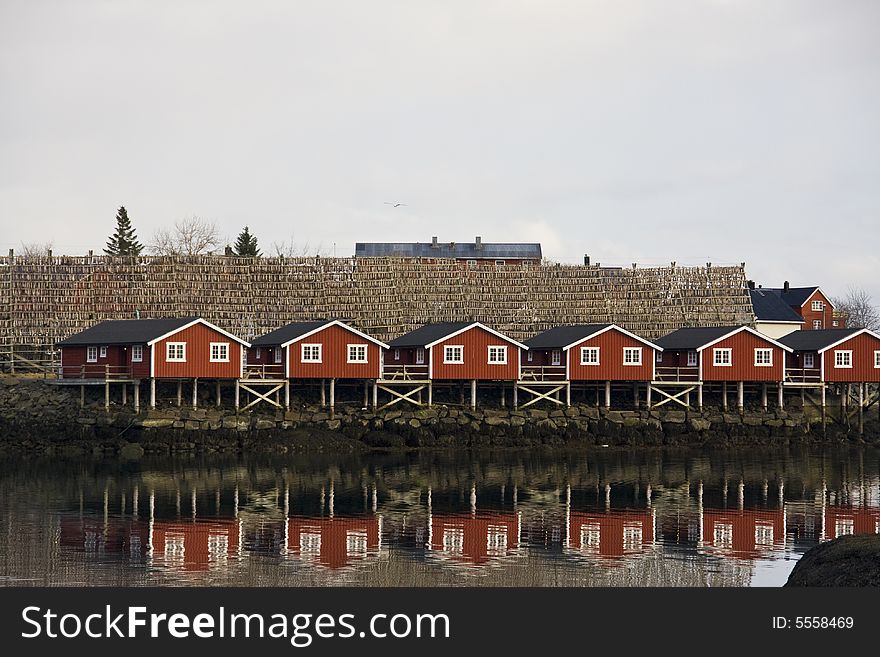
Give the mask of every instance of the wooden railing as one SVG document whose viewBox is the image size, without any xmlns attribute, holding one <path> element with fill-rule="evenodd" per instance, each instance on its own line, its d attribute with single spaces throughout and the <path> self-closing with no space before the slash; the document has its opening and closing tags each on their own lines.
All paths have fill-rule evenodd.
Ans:
<svg viewBox="0 0 880 657">
<path fill-rule="evenodd" d="M 130 366 L 126 365 L 103 365 L 91 363 L 93 364 L 73 365 L 69 365 L 61 366 L 58 371 L 58 377 L 65 380 L 74 379 L 87 379 L 122 380 L 132 378 L 132 371 Z"/>
<path fill-rule="evenodd" d="M 394 365 L 384 364 L 382 370 L 382 379 L 392 381 L 428 380 L 428 365 L 424 364 L 414 365 L 410 364 L 400 365 Z"/>
<path fill-rule="evenodd" d="M 252 364 L 246 364 L 243 369 L 243 379 L 276 379 L 285 378 L 285 368 L 284 364 L 270 364 L 272 365 L 262 364 L 258 365 Z"/>
<path fill-rule="evenodd" d="M 785 381 L 793 383 L 821 383 L 821 370 L 818 368 L 786 368 L 785 373 Z"/>
<path fill-rule="evenodd" d="M 563 365 L 537 366 L 527 365 L 521 367 L 521 380 L 526 381 L 564 381 L 566 378 L 566 367 Z"/>
<path fill-rule="evenodd" d="M 665 382 L 695 382 L 699 381 L 699 367 L 683 367 L 657 366 L 655 369 L 655 380 Z"/>
</svg>

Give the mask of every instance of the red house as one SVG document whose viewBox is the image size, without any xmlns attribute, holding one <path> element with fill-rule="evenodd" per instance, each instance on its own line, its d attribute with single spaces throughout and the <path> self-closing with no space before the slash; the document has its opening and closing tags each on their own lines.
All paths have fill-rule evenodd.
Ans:
<svg viewBox="0 0 880 657">
<path fill-rule="evenodd" d="M 725 555 L 748 559 L 758 558 L 770 552 L 784 548 L 786 528 L 784 510 L 741 510 L 707 509 L 703 511 L 703 545 L 711 551 L 719 552 Z"/>
<path fill-rule="evenodd" d="M 519 513 L 509 513 L 472 516 L 462 515 L 434 516 L 430 517 L 428 546 L 438 557 L 478 565 L 506 556 L 519 547 L 521 532 L 521 517 Z"/>
<path fill-rule="evenodd" d="M 786 280 L 782 288 L 759 288 L 762 292 L 776 294 L 793 310 L 800 316 L 804 323 L 804 330 L 817 330 L 835 328 L 845 328 L 845 320 L 839 317 L 835 318 L 833 302 L 816 286 L 804 287 L 791 287 Z"/>
<path fill-rule="evenodd" d="M 642 552 L 654 545 L 655 520 L 654 513 L 650 510 L 628 510 L 604 513 L 592 513 L 570 512 L 568 523 L 567 548 L 586 556 L 593 556 L 605 558 L 617 558 Z"/>
<path fill-rule="evenodd" d="M 787 356 L 786 380 L 799 383 L 880 383 L 880 335 L 868 329 L 826 329 L 797 331 L 781 338 L 780 342 L 792 350 Z"/>
<path fill-rule="evenodd" d="M 297 517 L 287 519 L 287 551 L 303 561 L 333 569 L 346 567 L 358 560 L 362 560 L 377 554 L 381 543 L 382 516 L 364 518 L 335 517 L 331 518 Z"/>
<path fill-rule="evenodd" d="M 152 558 L 164 567 L 192 571 L 206 571 L 217 566 L 223 566 L 228 559 L 238 555 L 241 543 L 241 526 L 238 519 L 219 519 L 183 521 L 153 521 L 151 536 Z"/>
</svg>

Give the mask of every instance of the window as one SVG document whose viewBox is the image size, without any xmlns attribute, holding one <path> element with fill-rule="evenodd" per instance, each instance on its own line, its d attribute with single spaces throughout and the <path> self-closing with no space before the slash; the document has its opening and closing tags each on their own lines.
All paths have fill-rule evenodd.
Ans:
<svg viewBox="0 0 880 657">
<path fill-rule="evenodd" d="M 551 353 L 551 364 L 557 366 L 561 364 L 561 350 L 553 350 Z"/>
<path fill-rule="evenodd" d="M 756 367 L 768 367 L 772 366 L 772 349 L 768 348 L 756 348 L 754 351 L 755 355 L 755 359 L 754 363 Z"/>
<path fill-rule="evenodd" d="M 274 354 L 274 364 L 281 364 L 283 361 L 283 355 L 284 351 L 282 347 L 275 347 Z"/>
<path fill-rule="evenodd" d="M 655 351 L 655 362 L 660 364 L 663 360 L 663 356 L 662 352 L 658 351 Z"/>
<path fill-rule="evenodd" d="M 506 260 L 495 260 L 495 265 L 498 266 L 503 266 L 506 264 L 505 261 Z"/>
<path fill-rule="evenodd" d="M 425 351 L 423 347 L 419 347 L 416 349 L 415 360 L 415 364 L 424 364 L 425 360 Z"/>
<path fill-rule="evenodd" d="M 624 365 L 630 365 L 637 366 L 642 364 L 642 348 L 638 347 L 634 348 L 625 346 L 623 355 L 624 357 Z"/>
<path fill-rule="evenodd" d="M 400 349 L 394 349 L 393 356 L 393 357 L 395 361 L 399 361 L 400 359 Z"/>
<path fill-rule="evenodd" d="M 107 357 L 107 351 L 108 347 L 106 346 L 101 346 L 100 349 L 100 358 L 102 358 L 102 359 Z"/>
<path fill-rule="evenodd" d="M 131 358 L 132 362 L 142 362 L 143 358 L 143 345 L 133 345 L 132 348 L 132 356 Z"/>
<path fill-rule="evenodd" d="M 322 344 L 301 344 L 301 362 L 306 363 L 322 363 Z"/>
<path fill-rule="evenodd" d="M 229 362 L 229 343 L 210 343 L 210 362 Z"/>
<path fill-rule="evenodd" d="M 600 363 L 599 359 L 600 351 L 600 347 L 581 347 L 581 365 L 599 365 Z"/>
<path fill-rule="evenodd" d="M 348 363 L 367 363 L 368 356 L 367 355 L 367 344 L 347 344 L 348 358 Z"/>
<path fill-rule="evenodd" d="M 812 328 L 815 330 L 820 330 L 823 328 L 823 324 L 821 320 L 814 320 L 812 324 Z"/>
<path fill-rule="evenodd" d="M 837 327 L 839 327 L 839 321 L 837 320 L 833 320 L 832 322 L 832 326 L 836 328 Z"/>
<path fill-rule="evenodd" d="M 804 359 L 803 364 L 804 368 L 814 368 L 815 366 L 814 354 L 810 353 L 806 353 L 808 354 L 804 354 Z"/>
<path fill-rule="evenodd" d="M 732 348 L 716 348 L 713 350 L 714 354 L 714 366 L 732 366 Z"/>
<path fill-rule="evenodd" d="M 473 259 L 467 259 L 466 263 L 468 267 L 473 267 L 477 266 L 477 260 Z"/>
<path fill-rule="evenodd" d="M 715 547 L 722 548 L 732 548 L 733 544 L 733 525 L 730 523 L 718 523 L 714 525 L 713 538 L 713 543 Z"/>
<path fill-rule="evenodd" d="M 643 531 L 641 525 L 633 525 L 625 525 L 623 529 L 623 550 L 628 551 L 637 550 L 641 547 L 643 539 Z"/>
<path fill-rule="evenodd" d="M 257 360 L 261 360 L 262 347 L 257 347 L 255 351 L 255 359 Z"/>
<path fill-rule="evenodd" d="M 89 346 L 87 349 L 87 362 L 97 362 L 98 355 L 98 351 L 97 347 L 93 346 Z"/>
<path fill-rule="evenodd" d="M 531 351 L 527 351 L 527 362 L 533 362 L 533 354 Z"/>
<path fill-rule="evenodd" d="M 837 350 L 834 352 L 835 358 L 835 368 L 852 368 L 852 350 Z"/>
<path fill-rule="evenodd" d="M 488 364 L 507 364 L 507 346 L 488 346 Z"/>
<path fill-rule="evenodd" d="M 449 345 L 444 347 L 444 363 L 449 364 L 463 364 L 463 346 L 459 345 Z"/>
<path fill-rule="evenodd" d="M 694 367 L 698 366 L 698 355 L 696 351 L 687 351 L 687 367 Z"/>
<path fill-rule="evenodd" d="M 874 368 L 876 369 L 880 369 L 880 351 L 874 351 Z"/>
<path fill-rule="evenodd" d="M 182 342 L 168 342 L 166 345 L 166 361 L 171 362 L 186 362 L 186 343 Z"/>
<path fill-rule="evenodd" d="M 774 534 L 774 529 L 772 525 L 760 523 L 755 525 L 755 542 L 756 546 L 769 546 L 773 544 Z"/>
<path fill-rule="evenodd" d="M 824 302 L 820 300 L 814 300 L 811 304 L 812 311 L 821 312 L 825 310 Z"/>
</svg>

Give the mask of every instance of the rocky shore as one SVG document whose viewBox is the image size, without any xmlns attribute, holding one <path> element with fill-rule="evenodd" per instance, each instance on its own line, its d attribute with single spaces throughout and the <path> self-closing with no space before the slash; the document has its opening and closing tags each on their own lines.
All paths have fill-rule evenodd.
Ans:
<svg viewBox="0 0 880 657">
<path fill-rule="evenodd" d="M 377 448 L 579 446 L 742 445 L 775 443 L 781 441 L 878 441 L 880 426 L 875 416 L 867 421 L 862 437 L 856 428 L 829 421 L 823 431 L 821 418 L 792 405 L 787 411 L 750 409 L 740 412 L 706 408 L 701 412 L 666 407 L 656 410 L 619 410 L 586 405 L 545 408 L 463 408 L 458 406 L 394 407 L 377 412 L 354 405 L 340 405 L 332 415 L 328 409 L 298 403 L 293 410 L 236 414 L 233 409 L 211 406 L 195 409 L 171 405 L 135 414 L 132 408 L 112 405 L 109 412 L 101 405 L 80 408 L 78 390 L 51 386 L 40 380 L 0 378 L 0 450 L 49 452 L 90 450 L 142 452 L 200 451 L 297 450 L 355 450 Z"/>
</svg>

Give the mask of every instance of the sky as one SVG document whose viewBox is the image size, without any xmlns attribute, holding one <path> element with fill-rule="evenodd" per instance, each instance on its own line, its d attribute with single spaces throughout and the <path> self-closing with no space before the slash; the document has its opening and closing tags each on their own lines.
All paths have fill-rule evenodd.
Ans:
<svg viewBox="0 0 880 657">
<path fill-rule="evenodd" d="M 576 263 L 586 254 L 604 265 L 746 263 L 748 276 L 764 286 L 818 285 L 834 297 L 852 286 L 864 288 L 880 303 L 880 43 L 880 2 L 865 0 L 257 0 L 0 1 L 0 249 L 51 242 L 56 255 L 101 251 L 123 204 L 143 242 L 181 218 L 195 216 L 215 222 L 229 242 L 247 224 L 266 252 L 276 242 L 340 257 L 352 254 L 356 241 L 473 241 L 539 241 L 551 260 Z"/>
</svg>

